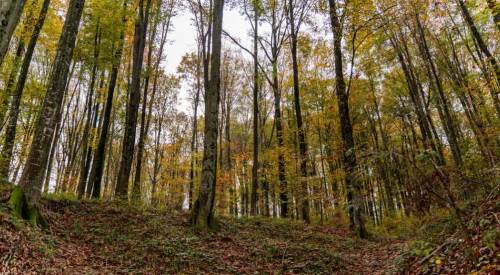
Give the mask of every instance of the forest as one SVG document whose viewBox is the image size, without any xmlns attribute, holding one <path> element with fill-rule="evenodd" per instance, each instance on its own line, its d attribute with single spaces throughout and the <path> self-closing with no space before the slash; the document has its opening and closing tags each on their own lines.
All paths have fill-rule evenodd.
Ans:
<svg viewBox="0 0 500 275">
<path fill-rule="evenodd" d="M 25 0 L 0 0 L 0 274 L 500 274 L 500 20 L 500 2 L 493 0 Z"/>
</svg>

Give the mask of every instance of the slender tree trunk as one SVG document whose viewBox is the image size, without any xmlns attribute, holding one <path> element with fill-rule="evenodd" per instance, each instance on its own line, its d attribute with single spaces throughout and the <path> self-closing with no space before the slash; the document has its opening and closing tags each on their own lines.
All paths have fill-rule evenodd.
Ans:
<svg viewBox="0 0 500 275">
<path fill-rule="evenodd" d="M 89 178 L 88 184 L 92 186 L 92 197 L 97 198 L 100 196 L 101 184 L 106 156 L 105 150 L 110 126 L 112 109 L 113 109 L 113 100 L 118 77 L 119 70 L 121 62 L 125 36 L 125 30 L 124 30 L 127 20 L 126 15 L 128 0 L 124 0 L 123 5 L 123 13 L 122 20 L 123 24 L 120 31 L 120 37 L 117 48 L 114 54 L 106 101 L 104 108 L 103 120 L 100 134 Z"/>
<path fill-rule="evenodd" d="M 196 161 L 197 147 L 198 118 L 198 108 L 200 96 L 201 88 L 201 81 L 200 77 L 201 73 L 201 63 L 200 65 L 201 58 L 201 54 L 202 53 L 198 52 L 197 59 L 196 72 L 197 76 L 196 77 L 196 92 L 194 100 L 194 106 L 193 123 L 191 145 L 191 159 L 190 172 L 189 195 L 189 209 L 192 209 L 193 201 L 193 197 L 195 174 Z M 198 46 L 198 51 L 200 50 Z"/>
<path fill-rule="evenodd" d="M 455 124 L 453 120 L 448 100 L 444 92 L 443 86 L 430 52 L 426 39 L 423 27 L 420 21 L 418 14 L 415 14 L 417 28 L 418 28 L 418 37 L 417 41 L 421 52 L 428 65 L 428 72 L 430 80 L 438 93 L 439 100 L 438 105 L 438 109 L 442 122 L 452 153 L 455 164 L 458 167 L 462 167 L 463 163 L 459 146 L 458 141 L 457 133 Z"/>
<path fill-rule="evenodd" d="M 223 16 L 224 0 L 214 0 L 212 23 L 212 49 L 210 63 L 210 72 L 204 71 L 205 75 L 209 74 L 209 80 L 206 84 L 207 87 L 205 97 L 205 118 L 204 151 L 202 166 L 202 173 L 198 197 L 194 205 L 191 218 L 193 225 L 197 228 L 205 228 L 213 224 L 213 212 L 215 195 L 217 164 L 217 146 L 218 124 L 218 108 L 220 88 L 220 76 L 222 25 Z"/>
<path fill-rule="evenodd" d="M 85 163 L 81 172 L 80 170 L 80 180 L 84 179 L 86 183 L 85 185 L 86 187 L 85 195 L 89 198 L 92 196 L 93 190 L 93 185 L 88 183 L 88 177 L 90 172 L 91 166 L 92 158 L 94 154 L 94 145 L 93 143 L 96 138 L 89 134 L 89 140 L 87 152 L 85 156 Z M 98 129 L 98 124 L 97 126 L 99 115 L 99 109 L 100 102 L 96 100 L 93 113 L 94 115 L 92 121 L 91 129 Z M 99 90 L 104 89 L 105 75 L 103 70 L 101 77 L 101 82 L 99 86 Z"/>
<path fill-rule="evenodd" d="M 298 133 L 299 153 L 300 157 L 301 195 L 300 193 L 301 199 L 300 205 L 302 218 L 306 223 L 310 222 L 309 210 L 308 185 L 307 176 L 308 178 L 308 159 L 306 135 L 305 134 L 302 116 L 300 98 L 299 77 L 297 53 L 298 37 L 297 38 L 298 33 L 294 11 L 294 0 L 289 0 L 289 20 L 291 35 L 291 50 L 292 58 L 293 80 L 294 101 L 295 113 Z"/>
<path fill-rule="evenodd" d="M 5 133 L 4 145 L 2 149 L 2 154 L 0 158 L 0 178 L 4 175 L 8 175 L 8 171 L 12 158 L 18 118 L 19 116 L 21 100 L 29 69 L 34 50 L 37 43 L 40 32 L 44 24 L 47 13 L 49 8 L 50 0 L 44 0 L 40 13 L 35 25 L 24 57 L 21 65 L 21 69 L 11 103 L 9 112 L 9 116 Z M 0 123 L 4 120 L 0 119 Z"/>
<path fill-rule="evenodd" d="M 87 159 L 90 154 L 89 142 L 92 120 L 92 110 L 94 106 L 93 101 L 95 86 L 97 75 L 100 41 L 100 30 L 99 23 L 97 23 L 95 31 L 94 42 L 94 51 L 93 64 L 91 74 L 91 80 L 88 92 L 87 99 L 87 113 L 85 125 L 83 133 L 82 144 L 82 156 L 80 164 L 80 174 L 77 191 L 77 195 L 80 200 L 85 194 L 86 189 L 88 172 Z M 96 117 L 97 113 L 94 114 Z"/>
<path fill-rule="evenodd" d="M 255 216 L 258 215 L 258 210 L 257 203 L 259 199 L 259 188 L 258 184 L 259 180 L 259 135 L 259 86 L 258 51 L 258 9 L 257 4 L 254 3 L 254 51 L 253 56 L 254 60 L 254 71 L 253 104 L 253 154 L 252 177 L 252 183 L 251 206 L 251 215 Z"/>
<path fill-rule="evenodd" d="M 500 98 L 499 100 L 500 93 L 499 89 L 500 83 L 500 68 L 494 55 L 493 56 L 478 30 L 468 9 L 463 0 L 457 0 L 461 11 L 465 21 L 469 28 L 473 37 L 476 42 L 478 47 L 487 59 L 490 65 L 493 72 L 493 76 L 496 81 L 495 89 L 491 93 L 492 99 L 498 116 L 500 117 Z M 500 13 L 498 11 L 498 3 L 496 7 L 495 22 L 498 28 L 500 28 L 496 19 L 500 17 Z"/>
<path fill-rule="evenodd" d="M 149 87 L 150 79 L 151 79 L 152 65 L 153 44 L 156 37 L 156 30 L 158 18 L 157 17 L 151 27 L 151 34 L 149 38 L 148 52 L 147 57 L 148 57 L 145 72 L 145 77 L 143 90 L 142 103 L 141 107 L 142 111 L 140 119 L 141 123 L 139 134 L 139 138 L 138 142 L 136 160 L 136 167 L 133 184 L 132 193 L 132 199 L 135 201 L 139 201 L 141 198 L 141 188 L 142 166 L 143 154 L 147 132 L 146 131 L 146 126 L 147 104 Z M 159 16 L 159 10 L 156 15 Z"/>
</svg>

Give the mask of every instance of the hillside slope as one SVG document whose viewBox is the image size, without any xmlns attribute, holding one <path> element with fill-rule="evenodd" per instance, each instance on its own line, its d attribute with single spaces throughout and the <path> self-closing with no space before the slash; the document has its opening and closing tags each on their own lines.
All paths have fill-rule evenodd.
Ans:
<svg viewBox="0 0 500 275">
<path fill-rule="evenodd" d="M 1 207 L 0 224 L 0 252 L 2 264 L 0 273 L 23 274 L 35 273 L 40 274 L 169 274 L 175 273 L 248 274 L 262 273 L 301 274 L 305 273 L 320 274 L 380 274 L 396 272 L 395 260 L 406 245 L 404 241 L 374 240 L 363 241 L 353 238 L 347 229 L 305 225 L 288 221 L 274 221 L 263 219 L 221 219 L 218 231 L 195 234 L 190 228 L 185 214 L 174 214 L 161 211 L 132 209 L 113 203 L 85 203 L 62 201 L 44 201 L 44 210 L 50 226 L 45 230 L 36 229 L 12 218 L 6 211 L 5 205 Z"/>
<path fill-rule="evenodd" d="M 498 266 L 500 241 L 500 203 L 490 200 L 467 218 L 466 230 L 451 216 L 433 217 L 413 229 L 407 228 L 404 234 L 392 234 L 406 237 L 373 237 L 392 235 L 373 228 L 372 236 L 367 240 L 356 239 L 348 229 L 341 226 L 330 226 L 308 225 L 288 220 L 275 220 L 262 218 L 220 219 L 216 231 L 194 233 L 187 221 L 189 217 L 184 213 L 172 213 L 162 210 L 137 208 L 114 202 L 84 202 L 44 199 L 42 206 L 49 227 L 45 229 L 34 228 L 28 224 L 11 216 L 6 205 L 0 202 L 0 274 L 332 274 L 495 274 L 500 271 Z"/>
</svg>

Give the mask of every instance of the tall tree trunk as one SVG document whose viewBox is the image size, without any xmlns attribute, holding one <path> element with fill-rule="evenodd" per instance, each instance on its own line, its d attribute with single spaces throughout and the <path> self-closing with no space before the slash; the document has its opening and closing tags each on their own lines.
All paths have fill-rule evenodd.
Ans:
<svg viewBox="0 0 500 275">
<path fill-rule="evenodd" d="M 120 167 L 116 185 L 115 195 L 120 198 L 127 198 L 129 181 L 134 153 L 138 112 L 140 101 L 141 74 L 143 65 L 145 43 L 150 9 L 152 0 L 146 0 L 147 2 L 146 7 L 144 7 L 144 0 L 140 0 L 135 27 L 133 54 L 132 79 L 129 89 L 129 98 L 127 107 L 124 136 L 122 146 L 122 155 L 120 163 Z"/>
<path fill-rule="evenodd" d="M 80 171 L 80 181 L 83 177 L 86 183 L 86 189 L 85 194 L 87 198 L 91 197 L 93 190 L 93 185 L 88 183 L 88 178 L 90 171 L 92 158 L 94 154 L 94 144 L 92 144 L 96 138 L 89 134 L 89 140 L 87 152 L 85 156 L 85 163 L 83 167 L 82 171 Z M 99 115 L 99 109 L 100 102 L 96 100 L 93 113 L 94 115 L 92 121 L 91 129 L 98 129 L 98 124 L 97 126 Z M 104 89 L 105 75 L 103 70 L 101 77 L 101 82 L 99 86 L 99 90 Z"/>
<path fill-rule="evenodd" d="M 213 224 L 213 212 L 215 195 L 217 164 L 217 146 L 218 124 L 218 108 L 220 88 L 221 43 L 224 0 L 214 0 L 212 22 L 212 49 L 210 63 L 210 72 L 204 71 L 206 77 L 209 72 L 209 80 L 206 84 L 207 87 L 205 97 L 205 114 L 204 147 L 204 152 L 202 164 L 202 173 L 198 197 L 194 205 L 191 218 L 193 225 L 197 228 L 205 228 Z"/>
<path fill-rule="evenodd" d="M 192 209 L 193 203 L 195 172 L 196 163 L 197 145 L 198 120 L 198 108 L 200 96 L 201 88 L 201 80 L 200 76 L 201 72 L 201 56 L 200 49 L 198 46 L 198 51 L 196 69 L 196 92 L 194 100 L 194 107 L 192 135 L 191 144 L 191 157 L 190 172 L 189 195 L 189 209 Z"/>
<path fill-rule="evenodd" d="M 229 182 L 230 204 L 229 202 L 230 208 L 230 212 L 233 216 L 237 216 L 238 211 L 237 209 L 236 190 L 236 186 L 234 181 L 233 166 L 232 162 L 231 141 L 231 111 L 232 107 L 231 101 L 232 103 L 230 96 L 226 100 L 226 111 L 227 113 L 225 117 L 226 122 L 225 123 L 225 142 L 227 147 L 226 150 L 226 170 L 229 175 Z"/>
<path fill-rule="evenodd" d="M 2 64 L 8 49 L 10 41 L 15 29 L 19 22 L 26 0 L 3 0 L 0 4 L 0 67 Z"/>
<path fill-rule="evenodd" d="M 147 63 L 145 71 L 145 76 L 142 99 L 142 104 L 141 108 L 142 110 L 140 120 L 141 121 L 139 133 L 139 137 L 137 149 L 136 162 L 136 166 L 132 190 L 132 199 L 135 201 L 139 201 L 141 198 L 141 188 L 142 166 L 143 154 L 147 133 L 146 128 L 147 102 L 152 69 L 152 57 L 154 48 L 153 47 L 154 41 L 156 37 L 156 29 L 159 16 L 160 12 L 159 10 L 156 18 L 151 26 L 151 34 L 148 40 L 149 44 L 148 45 Z"/>
<path fill-rule="evenodd" d="M 254 45 L 254 51 L 253 55 L 254 69 L 253 106 L 253 154 L 252 177 L 251 211 L 251 215 L 255 216 L 258 215 L 258 210 L 257 203 L 259 199 L 258 188 L 259 176 L 258 172 L 259 172 L 259 127 L 259 86 L 258 51 L 258 7 L 256 3 L 253 3 L 254 13 L 254 35 L 253 39 Z"/>
<path fill-rule="evenodd" d="M 112 109 L 113 109 L 113 100 L 118 77 L 119 70 L 121 62 L 125 36 L 125 30 L 124 30 L 127 20 L 126 14 L 127 8 L 128 0 L 124 0 L 122 12 L 123 13 L 122 18 L 123 25 L 121 26 L 120 35 L 117 48 L 114 54 L 111 71 L 103 117 L 103 120 L 101 130 L 89 178 L 88 184 L 92 186 L 92 197 L 97 199 L 100 195 L 102 176 L 103 176 L 104 164 L 106 157 L 105 150 L 110 126 Z"/>
<path fill-rule="evenodd" d="M 87 100 L 86 105 L 87 113 L 85 125 L 83 133 L 82 144 L 82 156 L 80 164 L 80 175 L 78 183 L 77 195 L 80 200 L 85 194 L 87 182 L 88 171 L 87 160 L 90 153 L 89 143 L 92 120 L 92 110 L 94 106 L 93 101 L 96 80 L 97 76 L 98 62 L 100 47 L 100 30 L 99 23 L 97 23 L 95 31 L 94 42 L 94 49 L 93 64 L 91 74 L 91 80 L 87 96 Z M 97 112 L 93 115 L 97 116 Z"/>
<path fill-rule="evenodd" d="M 340 118 L 341 132 L 343 143 L 343 159 L 346 182 L 348 205 L 351 226 L 362 239 L 367 235 L 362 214 L 362 208 L 361 188 L 360 184 L 356 178 L 356 173 L 357 165 L 355 151 L 355 147 L 352 128 L 349 111 L 349 100 L 344 79 L 341 42 L 342 40 L 342 27 L 338 18 L 335 0 L 329 0 L 331 25 L 334 36 L 334 50 L 335 64 L 336 86 L 336 90 L 338 106 Z"/>
<path fill-rule="evenodd" d="M 300 99 L 299 77 L 297 53 L 298 35 L 298 30 L 296 24 L 294 4 L 294 0 L 289 0 L 289 21 L 290 27 L 292 64 L 293 74 L 293 84 L 295 112 L 298 134 L 299 151 L 300 157 L 300 174 L 301 190 L 300 207 L 302 218 L 306 223 L 310 222 L 309 210 L 308 185 L 307 176 L 308 178 L 308 158 L 306 137 L 303 123 Z"/>
<path fill-rule="evenodd" d="M 28 207 L 30 213 L 24 213 L 25 217 L 37 222 L 36 206 L 40 197 L 45 171 L 45 164 L 48 158 L 51 142 L 55 127 L 60 117 L 61 105 L 63 98 L 71 61 L 78 31 L 80 21 L 84 6 L 85 0 L 70 0 L 69 6 L 59 43 L 57 52 L 46 93 L 39 116 L 36 123 L 36 127 L 33 140 L 37 141 L 31 145 L 30 151 L 20 180 L 20 184 L 21 189 L 17 189 L 13 192 L 24 193 Z M 21 195 L 16 203 L 22 209 L 23 200 Z"/>
</svg>

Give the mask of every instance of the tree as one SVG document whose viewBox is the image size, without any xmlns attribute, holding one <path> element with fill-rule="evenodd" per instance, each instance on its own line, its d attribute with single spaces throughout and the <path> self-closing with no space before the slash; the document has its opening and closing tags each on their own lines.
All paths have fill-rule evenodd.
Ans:
<svg viewBox="0 0 500 275">
<path fill-rule="evenodd" d="M 300 88 L 297 51 L 298 39 L 298 34 L 305 15 L 310 6 L 310 4 L 308 0 L 299 1 L 289 0 L 288 5 L 288 18 L 290 27 L 291 47 L 293 82 L 294 104 L 297 127 L 300 158 L 300 177 L 302 197 L 300 205 L 301 209 L 302 218 L 306 223 L 310 223 L 308 191 L 308 183 L 307 179 L 308 175 L 308 147 L 303 122 L 300 95 Z"/>
<path fill-rule="evenodd" d="M 207 227 L 213 225 L 213 212 L 215 196 L 215 189 L 217 178 L 217 153 L 218 119 L 218 111 L 220 88 L 220 75 L 222 27 L 224 0 L 214 0 L 212 14 L 210 18 L 211 26 L 212 47 L 210 61 L 210 71 L 204 71 L 206 81 L 205 106 L 204 154 L 203 154 L 201 179 L 198 197 L 194 204 L 191 214 L 191 220 L 194 227 L 202 229 Z"/>
<path fill-rule="evenodd" d="M 132 79 L 129 89 L 129 98 L 127 106 L 125 129 L 122 146 L 122 152 L 119 172 L 117 180 L 115 193 L 118 198 L 127 198 L 129 181 L 135 149 L 136 130 L 138 113 L 140 99 L 141 73 L 143 65 L 144 54 L 149 16 L 152 0 L 147 0 L 145 5 L 144 0 L 140 0 L 135 26 L 133 53 Z"/>
<path fill-rule="evenodd" d="M 148 58 L 143 96 L 140 133 L 138 142 L 135 177 L 133 187 L 133 193 L 136 199 L 140 197 L 140 185 L 141 181 L 143 157 L 146 140 L 149 130 L 152 108 L 152 104 L 155 99 L 158 85 L 158 76 L 163 55 L 164 47 L 167 39 L 167 35 L 169 31 L 171 19 L 173 16 L 173 9 L 176 1 L 169 1 L 167 7 L 167 11 L 162 11 L 161 2 L 156 13 L 157 17 L 152 26 L 153 30 L 151 31 L 150 42 L 148 48 Z M 157 53 L 156 60 L 152 67 L 152 56 L 154 48 L 153 45 L 155 41 L 157 24 L 158 26 L 160 19 L 163 19 L 160 37 L 160 46 Z M 153 75 L 153 87 L 148 109 L 146 103 L 147 103 L 149 84 L 152 73 Z"/>
<path fill-rule="evenodd" d="M 36 140 L 31 146 L 27 160 L 18 187 L 11 193 L 11 204 L 16 214 L 30 220 L 34 223 L 41 223 L 42 219 L 37 206 L 40 196 L 45 173 L 45 164 L 48 159 L 50 147 L 55 127 L 60 117 L 61 105 L 65 89 L 79 25 L 84 6 L 85 0 L 70 0 L 66 18 L 58 45 L 57 53 L 54 63 L 47 89 L 37 121 L 33 139 Z"/>
<path fill-rule="evenodd" d="M 89 145 L 91 126 L 92 128 L 92 122 L 97 116 L 97 108 L 94 108 L 94 104 L 93 102 L 98 66 L 98 61 L 100 53 L 101 39 L 101 33 L 98 18 L 97 22 L 94 35 L 94 50 L 93 61 L 91 72 L 91 78 L 88 93 L 87 91 L 86 108 L 86 120 L 83 135 L 81 148 L 82 146 L 82 154 L 80 166 L 80 173 L 78 186 L 77 191 L 77 196 L 81 199 L 85 194 L 87 183 L 87 179 L 90 167 L 88 166 L 90 165 L 92 149 Z M 95 109 L 95 112 L 92 110 Z"/>
<path fill-rule="evenodd" d="M 340 118 L 340 124 L 343 144 L 342 148 L 343 152 L 343 168 L 344 168 L 347 193 L 348 207 L 351 226 L 361 238 L 366 237 L 366 231 L 362 215 L 361 187 L 357 178 L 356 172 L 357 167 L 355 151 L 355 147 L 349 109 L 349 98 L 346 89 L 343 70 L 342 41 L 342 29 L 337 12 L 337 5 L 336 0 L 329 0 L 329 10 L 332 30 L 334 38 L 335 77 L 336 81 L 336 93 Z"/>
<path fill-rule="evenodd" d="M 259 84 L 258 51 L 258 39 L 259 34 L 258 31 L 260 7 L 260 1 L 252 1 L 254 21 L 252 25 L 253 31 L 254 32 L 253 37 L 254 50 L 253 54 L 254 64 L 254 72 L 253 95 L 253 155 L 252 178 L 252 186 L 251 209 L 251 215 L 258 215 L 257 203 L 259 199 L 258 197 L 259 165 L 260 167 L 259 156 L 259 143 L 260 145 L 259 136 Z"/>
<path fill-rule="evenodd" d="M 281 104 L 281 89 L 279 79 L 278 61 L 282 47 L 286 39 L 286 27 L 282 27 L 286 22 L 286 14 L 284 11 L 284 5 L 280 5 L 275 1 L 268 1 L 266 6 L 263 10 L 269 12 L 265 21 L 267 21 L 271 30 L 270 38 L 266 40 L 261 38 L 260 43 L 268 60 L 271 64 L 271 77 L 265 74 L 267 80 L 272 89 L 274 97 L 274 116 L 276 131 L 276 140 L 278 148 L 278 176 L 280 184 L 279 188 L 280 190 L 280 214 L 283 218 L 288 216 L 288 184 L 286 178 L 286 172 L 284 134 L 282 113 Z M 269 50 L 264 46 L 268 44 Z"/>
<path fill-rule="evenodd" d="M 9 110 L 9 115 L 5 132 L 5 137 L 0 157 L 0 179 L 3 178 L 7 179 L 8 177 L 10 165 L 12 161 L 13 150 L 15 141 L 17 124 L 20 110 L 20 106 L 21 100 L 28 74 L 29 69 L 37 41 L 46 18 L 49 6 L 51 1 L 49 0 L 44 0 L 41 10 L 31 35 L 21 67 L 15 90 L 13 94 Z"/>
<path fill-rule="evenodd" d="M 119 40 L 117 43 L 117 48 L 113 55 L 111 72 L 109 81 L 107 94 L 104 109 L 103 120 L 95 154 L 88 182 L 89 186 L 92 186 L 92 197 L 96 198 L 100 197 L 102 176 L 103 176 L 104 164 L 106 156 L 105 150 L 110 126 L 114 95 L 118 77 L 119 69 L 121 62 L 125 37 L 125 27 L 127 20 L 126 14 L 127 10 L 128 0 L 123 0 L 122 19 L 123 24 L 121 27 Z"/>
</svg>

